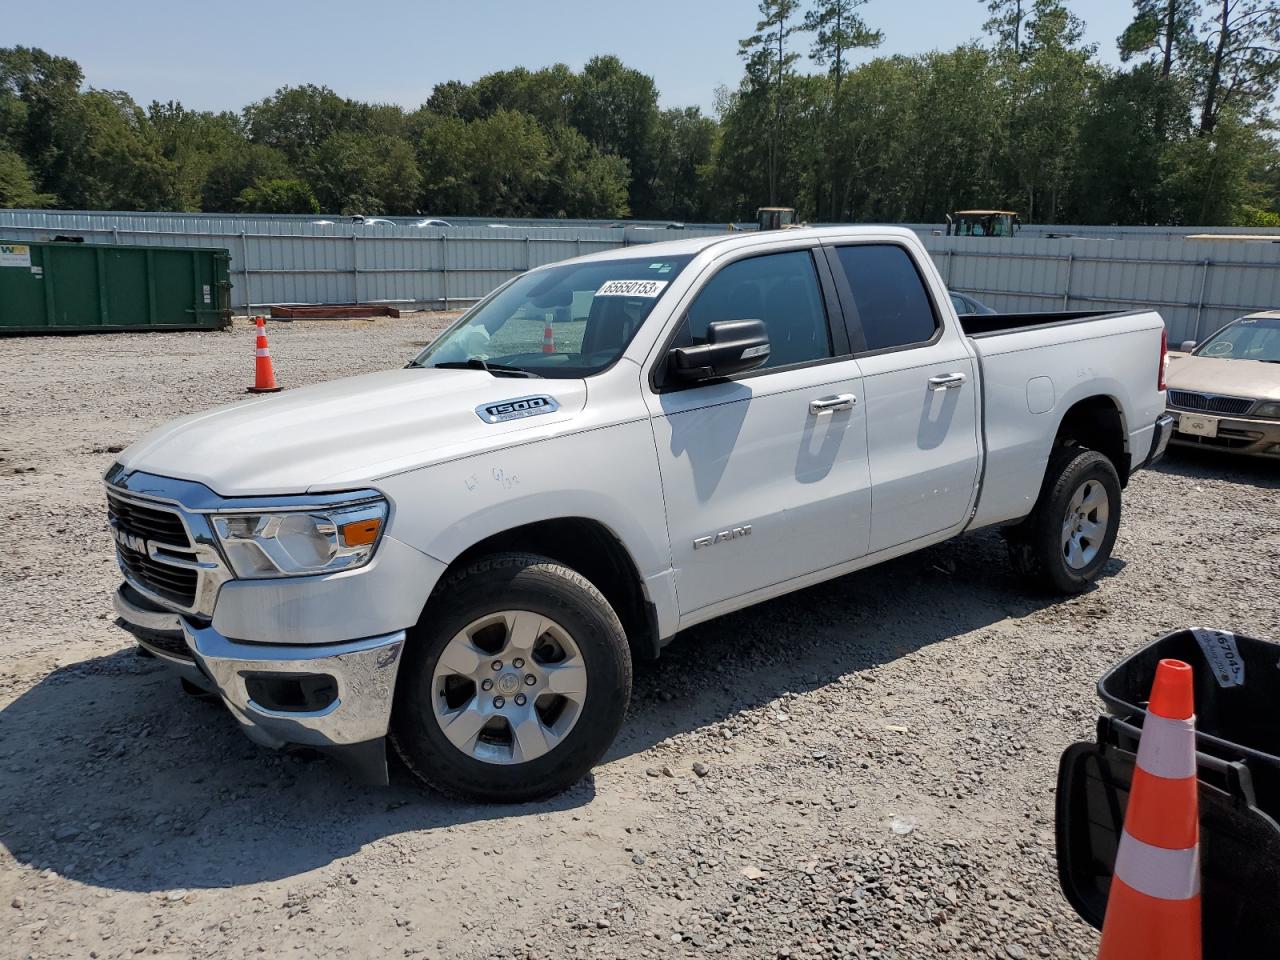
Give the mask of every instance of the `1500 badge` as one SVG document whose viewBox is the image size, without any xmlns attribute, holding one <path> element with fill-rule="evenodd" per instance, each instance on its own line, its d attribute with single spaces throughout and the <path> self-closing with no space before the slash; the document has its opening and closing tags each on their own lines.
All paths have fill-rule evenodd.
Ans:
<svg viewBox="0 0 1280 960">
<path fill-rule="evenodd" d="M 543 395 L 535 395 L 479 406 L 474 410 L 485 423 L 499 423 L 532 416 L 551 413 L 559 409 L 559 405 L 553 398 Z"/>
</svg>

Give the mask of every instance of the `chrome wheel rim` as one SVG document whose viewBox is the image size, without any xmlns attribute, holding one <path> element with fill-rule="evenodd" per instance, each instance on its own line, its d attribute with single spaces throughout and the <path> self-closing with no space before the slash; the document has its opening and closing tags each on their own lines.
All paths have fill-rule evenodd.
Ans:
<svg viewBox="0 0 1280 960">
<path fill-rule="evenodd" d="M 1071 569 L 1078 570 L 1085 568 L 1097 557 L 1106 536 L 1110 509 L 1109 497 L 1102 484 L 1093 479 L 1084 481 L 1076 490 L 1068 504 L 1062 527 L 1061 545 L 1065 562 Z"/>
<path fill-rule="evenodd" d="M 571 732 L 581 715 L 587 690 L 587 673 L 580 649 L 567 630 L 550 618 L 525 610 L 504 610 L 476 619 L 453 636 L 440 655 L 432 679 L 434 717 L 447 738 L 457 749 L 479 761 L 496 764 L 527 763 L 553 750 Z"/>
</svg>

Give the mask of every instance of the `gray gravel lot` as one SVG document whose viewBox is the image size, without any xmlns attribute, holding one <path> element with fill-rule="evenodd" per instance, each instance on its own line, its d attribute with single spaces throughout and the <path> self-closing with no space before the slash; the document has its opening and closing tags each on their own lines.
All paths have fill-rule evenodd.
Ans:
<svg viewBox="0 0 1280 960">
<path fill-rule="evenodd" d="M 505 808 L 462 805 L 423 791 L 401 774 L 390 789 L 363 788 L 322 757 L 267 752 L 248 742 L 221 708 L 188 699 L 155 661 L 137 658 L 109 612 L 116 577 L 98 480 L 117 450 L 168 418 L 241 398 L 252 371 L 252 331 L 241 323 L 227 333 L 0 339 L 0 749 L 0 957 L 676 957 L 715 953 L 735 957 L 1075 957 L 1092 955 L 1097 941 L 1057 892 L 1052 825 L 1056 758 L 1070 741 L 1092 737 L 1095 680 L 1110 662 L 1172 628 L 1200 622 L 1280 640 L 1280 472 L 1275 465 L 1176 455 L 1129 486 L 1116 556 L 1096 590 L 1066 601 L 1027 595 L 1010 574 L 998 535 L 981 533 L 700 626 L 677 639 L 658 663 L 640 665 L 632 711 L 619 742 L 591 779 L 552 802 Z M 268 325 L 279 380 L 287 387 L 403 363 L 444 326 L 438 314 L 393 320 Z"/>
</svg>

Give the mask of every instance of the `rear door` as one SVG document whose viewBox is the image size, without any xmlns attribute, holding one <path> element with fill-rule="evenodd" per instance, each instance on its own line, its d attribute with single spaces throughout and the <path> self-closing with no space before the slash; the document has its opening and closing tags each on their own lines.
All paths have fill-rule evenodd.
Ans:
<svg viewBox="0 0 1280 960">
<path fill-rule="evenodd" d="M 959 329 L 946 329 L 941 310 L 907 247 L 889 240 L 830 245 L 827 249 L 854 349 L 863 377 L 873 504 L 868 550 L 874 552 L 917 540 L 938 539 L 960 530 L 967 520 L 975 492 L 979 465 L 979 404 L 975 362 Z"/>
<path fill-rule="evenodd" d="M 649 402 L 665 501 L 680 609 L 685 614 L 864 555 L 870 523 L 870 493 L 860 371 L 850 352 L 831 276 L 820 248 L 809 247 L 740 257 L 718 265 L 692 295 L 671 339 L 658 356 Z M 704 341 L 708 323 L 736 319 L 763 319 L 771 339 L 771 356 L 765 367 L 729 379 L 685 385 L 662 380 L 667 350 Z"/>
</svg>

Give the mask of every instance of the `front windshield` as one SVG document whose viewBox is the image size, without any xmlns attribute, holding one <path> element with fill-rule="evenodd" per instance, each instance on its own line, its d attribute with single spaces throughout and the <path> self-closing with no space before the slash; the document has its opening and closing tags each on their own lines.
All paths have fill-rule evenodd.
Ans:
<svg viewBox="0 0 1280 960">
<path fill-rule="evenodd" d="M 1194 351 L 1194 355 L 1208 358 L 1253 360 L 1276 363 L 1280 363 L 1280 318 L 1242 318 L 1225 327 Z"/>
<path fill-rule="evenodd" d="M 668 286 L 691 259 L 688 255 L 568 263 L 525 274 L 476 307 L 417 357 L 411 365 L 425 367 L 470 365 L 552 378 L 580 378 L 603 370 L 617 360 Z"/>
</svg>

